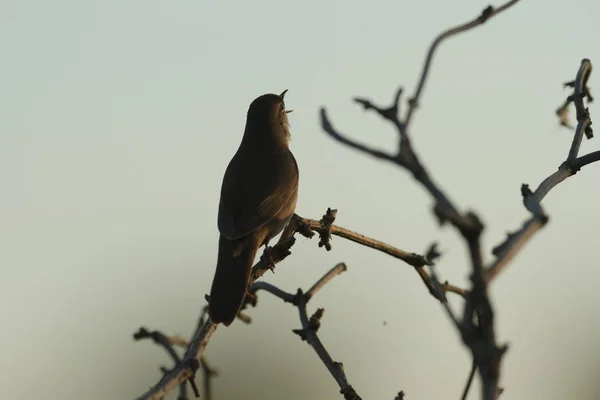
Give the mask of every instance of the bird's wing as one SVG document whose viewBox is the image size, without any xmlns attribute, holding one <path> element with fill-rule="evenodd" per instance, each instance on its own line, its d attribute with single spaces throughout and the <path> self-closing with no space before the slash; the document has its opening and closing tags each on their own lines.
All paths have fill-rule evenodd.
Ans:
<svg viewBox="0 0 600 400">
<path fill-rule="evenodd" d="M 236 153 L 228 166 L 224 176 L 221 191 L 218 219 L 218 227 L 221 234 L 230 239 L 236 239 L 246 235 L 262 227 L 280 212 L 283 207 L 288 203 L 297 190 L 299 177 L 297 164 L 291 152 L 287 150 L 267 155 L 260 155 L 255 152 Z"/>
</svg>

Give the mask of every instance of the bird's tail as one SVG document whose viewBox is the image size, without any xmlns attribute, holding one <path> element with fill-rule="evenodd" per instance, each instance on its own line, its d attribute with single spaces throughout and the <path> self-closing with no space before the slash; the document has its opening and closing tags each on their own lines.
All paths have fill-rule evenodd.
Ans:
<svg viewBox="0 0 600 400">
<path fill-rule="evenodd" d="M 251 269 L 258 247 L 253 244 L 247 243 L 237 255 L 234 255 L 234 247 L 232 241 L 220 235 L 217 265 L 211 289 L 209 304 L 209 315 L 211 320 L 215 323 L 222 323 L 226 326 L 230 325 L 236 317 L 240 309 L 248 287 L 248 282 Z"/>
</svg>

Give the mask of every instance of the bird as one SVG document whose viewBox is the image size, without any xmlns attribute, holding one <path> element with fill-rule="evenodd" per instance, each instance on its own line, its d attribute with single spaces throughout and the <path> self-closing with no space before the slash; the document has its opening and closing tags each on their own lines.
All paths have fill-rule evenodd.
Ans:
<svg viewBox="0 0 600 400">
<path fill-rule="evenodd" d="M 227 167 L 222 181 L 217 220 L 219 236 L 217 263 L 209 297 L 208 311 L 211 322 L 229 326 L 237 316 L 243 303 L 247 291 L 251 269 L 258 250 L 263 244 L 268 255 L 268 242 L 284 229 L 294 214 L 298 196 L 299 172 L 296 160 L 289 148 L 290 137 L 290 126 L 287 114 L 294 110 L 286 110 L 284 99 L 287 89 L 279 95 L 270 93 L 262 95 L 253 100 L 248 109 L 243 137 L 237 150 Z"/>
</svg>

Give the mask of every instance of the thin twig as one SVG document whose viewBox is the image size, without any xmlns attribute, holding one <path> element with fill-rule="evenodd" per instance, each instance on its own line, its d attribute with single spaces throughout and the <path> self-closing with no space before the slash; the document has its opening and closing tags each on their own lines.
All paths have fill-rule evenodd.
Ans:
<svg viewBox="0 0 600 400">
<path fill-rule="evenodd" d="M 327 117 L 325 109 L 321 108 L 320 112 L 322 124 L 323 129 L 333 138 L 343 144 L 367 154 L 378 159 L 381 159 L 393 162 L 397 162 L 396 156 L 379 150 L 373 149 L 341 134 L 336 130 L 332 126 Z"/>
<path fill-rule="evenodd" d="M 338 384 L 340 388 L 340 393 L 344 395 L 344 399 L 349 400 L 361 400 L 361 398 L 349 383 L 344 371 L 342 363 L 334 361 L 318 337 L 316 332 L 320 325 L 320 320 L 323 315 L 323 310 L 319 309 L 309 320 L 306 307 L 311 297 L 307 295 L 313 290 L 312 294 L 333 278 L 346 270 L 345 264 L 338 264 L 327 272 L 321 279 L 314 284 L 306 295 L 299 289 L 296 295 L 296 307 L 298 308 L 302 329 L 294 331 L 313 348 Z"/>
<path fill-rule="evenodd" d="M 307 301 L 308 301 L 326 284 L 332 279 L 336 276 L 347 270 L 345 263 L 339 263 L 314 284 L 306 293 Z"/>
<path fill-rule="evenodd" d="M 461 400 L 466 400 L 477 368 L 477 365 L 473 359 L 470 370 L 468 378 L 461 397 Z"/>
<path fill-rule="evenodd" d="M 444 40 L 463 32 L 470 30 L 484 23 L 494 16 L 516 4 L 520 0 L 512 0 L 495 9 L 491 5 L 484 9 L 480 15 L 473 20 L 458 26 L 451 28 L 437 36 L 429 48 L 417 87 L 415 93 L 409 101 L 409 107 L 403 123 L 406 130 L 407 130 L 414 112 L 419 107 L 419 101 L 427 79 L 434 54 L 437 48 Z"/>
<path fill-rule="evenodd" d="M 364 235 L 336 225 L 331 225 L 330 233 L 334 235 L 382 252 L 393 257 L 401 260 L 412 266 L 419 266 L 431 264 L 424 256 L 423 256 L 416 253 L 404 251 L 381 241 L 368 237 Z M 305 218 L 301 218 L 302 223 L 306 224 L 311 230 L 318 232 L 322 231 L 323 229 L 320 221 Z"/>
<path fill-rule="evenodd" d="M 461 328 L 462 330 L 460 321 L 451 307 L 445 296 L 445 293 L 438 279 L 434 266 L 429 266 L 432 285 L 438 293 L 438 297 L 451 321 L 452 321 L 454 325 L 460 332 Z"/>
<path fill-rule="evenodd" d="M 203 378 L 204 395 L 203 400 L 208 400 L 212 399 L 212 378 L 217 375 L 217 371 L 211 367 L 209 365 L 203 356 L 200 361 L 201 367 L 203 371 Z"/>
<path fill-rule="evenodd" d="M 424 257 L 415 253 L 406 252 L 382 242 L 332 224 L 335 217 L 336 210 L 329 210 L 320 221 L 302 218 L 296 215 L 284 230 L 277 243 L 271 250 L 271 256 L 275 265 L 291 254 L 290 248 L 295 244 L 294 234 L 299 233 L 307 237 L 313 237 L 312 231 L 319 233 L 322 245 L 327 248 L 331 246 L 328 242 L 328 235 L 336 235 L 383 252 L 410 264 L 422 266 L 430 262 Z M 183 360 L 156 384 L 144 394 L 137 398 L 137 400 L 157 400 L 162 398 L 176 386 L 189 380 L 194 388 L 193 379 L 202 362 L 202 354 L 217 326 L 205 317 L 206 313 L 205 307 L 198 325 Z M 271 293 L 285 297 L 282 293 L 278 293 L 270 286 L 263 282 L 254 283 L 271 268 L 262 258 L 252 269 L 248 287 L 254 290 L 260 289 L 267 290 L 272 289 Z M 450 291 L 461 292 L 461 289 L 449 285 Z M 246 296 L 246 302 L 243 307 L 246 307 L 250 296 Z M 311 292 L 316 293 L 317 288 Z M 240 317 L 245 316 L 240 313 Z"/>
<path fill-rule="evenodd" d="M 546 224 L 548 220 L 541 207 L 541 203 L 550 190 L 569 177 L 575 174 L 584 166 L 600 160 L 600 150 L 577 158 L 584 133 L 591 139 L 591 118 L 589 112 L 584 103 L 584 99 L 589 96 L 589 89 L 587 83 L 592 70 L 592 65 L 589 59 L 583 59 L 578 70 L 576 78 L 572 83 L 574 87 L 574 93 L 568 97 L 567 103 L 572 102 L 576 105 L 578 123 L 574 134 L 574 138 L 566 161 L 561 164 L 558 170 L 542 181 L 534 192 L 529 191 L 527 184 L 522 186 L 524 205 L 533 215 L 523 226 L 519 231 L 508 235 L 506 240 L 494 248 L 495 259 L 486 270 L 485 278 L 488 283 L 497 277 L 504 269 L 510 261 L 527 242 L 530 238 Z"/>
<path fill-rule="evenodd" d="M 322 277 L 305 293 L 300 288 L 295 295 L 285 291 L 271 284 L 263 282 L 257 282 L 252 285 L 249 291 L 255 293 L 260 290 L 265 291 L 281 299 L 287 303 L 292 303 L 298 310 L 302 328 L 293 331 L 309 344 L 315 351 L 338 384 L 345 399 L 352 400 L 359 400 L 361 399 L 349 383 L 347 378 L 343 369 L 343 364 L 333 360 L 315 332 L 320 328 L 320 321 L 323 315 L 323 309 L 318 309 L 314 315 L 309 318 L 307 312 L 307 303 L 313 297 L 315 293 L 336 276 L 347 270 L 345 263 L 340 263 L 331 269 Z"/>
<path fill-rule="evenodd" d="M 151 339 L 157 344 L 164 348 L 172 358 L 176 368 L 181 362 L 180 357 L 173 347 L 174 345 L 171 338 L 158 331 L 150 331 L 144 327 L 140 327 L 138 331 L 133 335 L 134 340 Z M 187 400 L 188 398 L 186 382 L 185 381 L 179 384 L 179 392 L 178 400 Z M 169 372 L 166 370 L 165 374 Z M 211 400 L 208 397 L 207 400 Z"/>
<path fill-rule="evenodd" d="M 329 235 L 337 236 L 379 251 L 401 260 L 414 267 L 432 296 L 441 301 L 438 290 L 434 287 L 431 279 L 428 273 L 425 269 L 425 266 L 433 265 L 433 261 L 428 257 L 415 253 L 402 250 L 381 241 L 368 237 L 364 235 L 330 223 L 324 224 L 323 219 L 319 221 L 294 215 L 293 224 L 298 229 L 308 229 L 318 233 L 321 237 L 321 243 L 325 242 L 325 246 L 330 248 Z M 468 292 L 466 290 L 450 284 L 447 282 L 441 287 L 443 293 L 450 292 L 463 296 Z M 324 217 L 335 215 L 337 211 L 329 209 Z"/>
<path fill-rule="evenodd" d="M 519 0 L 513 0 L 496 9 L 489 5 L 475 20 L 445 31 L 436 37 L 429 49 L 415 93 L 408 101 L 408 108 L 405 118 L 401 120 L 399 103 L 402 90 L 397 91 L 392 105 L 386 109 L 377 106 L 367 99 L 353 99 L 367 110 L 373 110 L 396 127 L 400 138 L 398 154 L 376 153 L 376 157 L 388 160 L 411 172 L 414 177 L 428 191 L 435 201 L 434 213 L 440 223 L 449 222 L 458 230 L 469 246 L 472 268 L 472 289 L 465 295 L 466 299 L 462 321 L 456 317 L 445 297 L 445 291 L 437 278 L 434 268 L 430 266 L 430 285 L 423 273 L 424 269 L 415 266 L 423 280 L 430 290 L 442 303 L 447 313 L 460 333 L 464 343 L 471 351 L 481 376 L 484 399 L 489 400 L 495 399 L 499 375 L 501 357 L 506 348 L 497 346 L 494 333 L 494 314 L 488 295 L 486 278 L 481 256 L 480 239 L 483 226 L 476 214 L 472 212 L 462 214 L 449 198 L 432 179 L 413 148 L 408 132 L 411 119 L 417 107 L 427 79 L 435 50 L 446 39 L 457 34 L 471 29 L 486 22 L 489 18 L 516 4 Z M 335 139 L 354 148 L 372 155 L 375 151 L 348 139 L 334 129 L 324 108 L 321 113 L 322 125 L 325 131 Z M 547 220 L 539 202 L 529 193 L 524 193 L 524 202 L 539 220 Z"/>
<path fill-rule="evenodd" d="M 254 294 L 259 290 L 263 290 L 281 299 L 285 302 L 293 303 L 295 300 L 295 295 L 286 292 L 280 289 L 273 285 L 263 281 L 253 283 L 249 288 L 248 291 Z"/>
</svg>

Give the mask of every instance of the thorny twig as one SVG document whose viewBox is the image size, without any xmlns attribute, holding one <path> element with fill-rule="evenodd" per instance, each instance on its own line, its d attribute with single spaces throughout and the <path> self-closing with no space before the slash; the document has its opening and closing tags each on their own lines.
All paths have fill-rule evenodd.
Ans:
<svg viewBox="0 0 600 400">
<path fill-rule="evenodd" d="M 504 243 L 494 248 L 496 259 L 491 266 L 485 268 L 481 258 L 480 239 L 483 225 L 474 213 L 460 214 L 455 206 L 431 178 L 412 147 L 408 132 L 408 127 L 425 83 L 434 51 L 443 39 L 472 28 L 484 22 L 491 16 L 515 4 L 516 0 L 495 9 L 489 7 L 484 10 L 479 19 L 440 34 L 430 47 L 415 94 L 408 102 L 408 110 L 404 119 L 400 118 L 399 105 L 402 89 L 397 90 L 392 106 L 385 108 L 378 107 L 368 100 L 360 98 L 354 100 L 369 110 L 373 110 L 396 127 L 399 135 L 399 148 L 396 154 L 386 153 L 372 149 L 346 137 L 334 129 L 327 116 L 325 109 L 321 110 L 323 128 L 330 136 L 344 144 L 381 159 L 386 159 L 410 171 L 418 182 L 424 186 L 435 200 L 434 213 L 440 223 L 449 222 L 459 231 L 467 243 L 470 251 L 472 268 L 472 288 L 465 296 L 466 300 L 462 318 L 457 318 L 446 301 L 442 302 L 448 314 L 460 332 L 465 345 L 470 348 L 475 363 L 483 382 L 482 388 L 485 399 L 495 399 L 499 391 L 498 385 L 501 358 L 507 347 L 497 345 L 494 332 L 494 314 L 487 290 L 488 284 L 518 252 L 533 234 L 543 227 L 548 220 L 540 202 L 550 189 L 588 164 L 600 160 L 600 152 L 594 152 L 578 158 L 579 149 L 584 133 L 589 140 L 593 134 L 589 112 L 584 103 L 585 98 L 592 101 L 587 83 L 591 70 L 591 63 L 584 59 L 574 81 L 568 85 L 574 86 L 574 92 L 558 113 L 562 122 L 566 122 L 566 108 L 572 101 L 577 111 L 578 124 L 567 160 L 533 192 L 526 185 L 522 186 L 523 203 L 532 216 L 517 233 L 510 234 Z M 432 266 L 430 266 L 432 283 L 442 299 L 444 294 Z"/>
<path fill-rule="evenodd" d="M 319 221 L 300 217 L 295 215 L 290 226 L 295 227 L 299 230 L 310 230 L 319 233 L 320 237 L 320 244 L 331 250 L 331 235 L 337 236 L 379 251 L 401 260 L 410 265 L 413 266 L 432 296 L 441 301 L 438 291 L 434 289 L 432 280 L 424 267 L 434 264 L 430 253 L 424 256 L 419 254 L 402 250 L 381 241 L 368 237 L 364 235 L 333 224 L 337 214 L 337 210 L 328 209 L 322 220 Z M 443 292 L 449 292 L 457 294 L 464 297 L 467 291 L 446 282 L 443 286 Z M 329 223 L 324 223 L 325 219 Z"/>
<path fill-rule="evenodd" d="M 173 340 L 169 337 L 158 331 L 150 331 L 144 327 L 140 327 L 138 331 L 133 336 L 134 340 L 152 339 L 157 344 L 163 347 L 173 359 L 175 366 L 179 365 L 181 362 L 180 356 L 174 348 L 175 344 L 179 344 L 178 340 Z M 186 381 L 179 384 L 179 395 L 177 400 L 188 400 Z M 163 369 L 166 374 L 169 369 Z"/>
<path fill-rule="evenodd" d="M 463 295 L 466 299 L 462 318 L 458 319 L 444 298 L 444 287 L 439 283 L 433 266 L 429 264 L 431 281 L 448 314 L 460 333 L 464 343 L 470 349 L 483 382 L 482 388 L 485 399 L 495 399 L 500 391 L 498 384 L 501 358 L 507 347 L 497 345 L 494 332 L 494 315 L 487 291 L 488 284 L 518 252 L 533 234 L 543 227 L 548 220 L 540 202 L 550 189 L 588 164 L 600 160 L 600 150 L 578 158 L 579 147 L 584 133 L 589 139 L 593 135 L 589 111 L 584 105 L 584 98 L 592 99 L 587 84 L 592 67 L 588 59 L 583 60 L 575 80 L 569 85 L 574 87 L 574 92 L 558 113 L 562 122 L 566 120 L 566 107 L 573 101 L 577 111 L 578 124 L 569 155 L 558 171 L 542 182 L 533 193 L 526 184 L 522 186 L 523 203 L 532 216 L 518 232 L 509 235 L 505 242 L 494 248 L 495 261 L 487 269 L 483 266 L 479 239 L 484 226 L 473 212 L 460 214 L 455 206 L 431 178 L 412 147 L 408 133 L 408 126 L 425 83 L 434 51 L 442 40 L 452 35 L 471 28 L 485 21 L 490 16 L 515 4 L 518 0 L 509 2 L 495 10 L 489 6 L 482 14 L 480 22 L 475 21 L 447 31 L 438 36 L 430 47 L 415 95 L 408 101 L 409 107 L 404 120 L 400 118 L 399 105 L 402 89 L 397 90 L 392 106 L 385 108 L 378 107 L 368 100 L 360 98 L 354 99 L 367 110 L 373 110 L 396 127 L 399 135 L 399 148 L 396 154 L 386 153 L 372 149 L 346 137 L 333 128 L 324 107 L 321 111 L 322 127 L 330 136 L 344 144 L 380 159 L 386 159 L 410 171 L 418 182 L 424 186 L 435 200 L 434 213 L 440 223 L 449 222 L 460 232 L 468 245 L 471 257 L 472 271 L 471 277 L 472 289 Z"/>
<path fill-rule="evenodd" d="M 272 247 L 270 254 L 275 265 L 291 254 L 290 248 L 295 244 L 294 234 L 298 233 L 309 238 L 314 235 L 313 231 L 319 233 L 321 246 L 331 249 L 331 235 L 338 236 L 383 252 L 404 261 L 416 269 L 432 295 L 438 298 L 438 291 L 433 289 L 432 282 L 424 267 L 424 266 L 432 263 L 428 259 L 415 253 L 406 252 L 387 244 L 338 226 L 333 225 L 337 211 L 329 208 L 321 220 L 306 219 L 295 215 L 284 230 L 276 245 Z M 197 327 L 183 360 L 171 370 L 155 385 L 136 400 L 159 400 L 176 386 L 193 378 L 196 372 L 202 365 L 202 354 L 211 337 L 218 325 L 211 322 L 207 317 L 204 321 L 204 312 Z M 261 259 L 252 269 L 250 280 L 251 286 L 271 268 Z M 444 292 L 451 292 L 464 296 L 466 291 L 447 283 L 444 287 Z M 241 310 L 255 303 L 255 298 L 247 295 Z M 237 318 L 246 323 L 250 322 L 250 317 L 240 312 Z M 262 288 L 270 284 L 263 282 L 255 283 Z M 308 290 L 312 295 L 319 288 Z"/>
<path fill-rule="evenodd" d="M 256 283 L 248 290 L 254 293 L 259 290 L 264 290 L 280 298 L 286 302 L 291 303 L 298 308 L 302 328 L 292 331 L 299 335 L 302 340 L 307 342 L 315 351 L 327 368 L 340 387 L 340 393 L 343 394 L 345 400 L 360 400 L 361 398 L 349 383 L 343 368 L 343 364 L 339 362 L 335 362 L 331 357 L 320 340 L 317 334 L 324 309 L 318 309 L 309 319 L 307 311 L 307 303 L 327 282 L 347 269 L 345 263 L 340 263 L 330 270 L 305 293 L 300 288 L 295 295 L 284 291 L 272 285 L 261 282 Z"/>
<path fill-rule="evenodd" d="M 430 47 L 415 94 L 408 101 L 408 111 L 402 121 L 399 116 L 399 103 L 403 89 L 398 89 L 392 108 L 382 109 L 363 99 L 355 99 L 367 109 L 374 110 L 397 127 L 400 139 L 399 149 L 396 155 L 369 148 L 342 135 L 333 128 L 324 109 L 321 110 L 323 128 L 331 136 L 342 143 L 378 158 L 391 161 L 411 171 L 416 180 L 426 188 L 435 200 L 434 212 L 440 223 L 449 222 L 459 231 L 469 246 L 473 271 L 471 276 L 472 290 L 466 291 L 445 283 L 440 285 L 433 268 L 430 276 L 425 270 L 426 265 L 432 268 L 433 259 L 396 249 L 386 244 L 334 225 L 335 210 L 331 210 L 319 221 L 305 219 L 296 216 L 274 248 L 277 262 L 285 258 L 294 242 L 293 235 L 297 232 L 310 237 L 315 230 L 320 236 L 319 245 L 331 250 L 330 238 L 333 234 L 378 250 L 402 260 L 415 267 L 433 295 L 444 304 L 460 332 L 464 342 L 471 350 L 475 362 L 482 378 L 484 398 L 495 399 L 502 390 L 498 386 L 501 355 L 506 351 L 506 346 L 496 346 L 493 319 L 493 310 L 487 294 L 487 285 L 518 251 L 529 238 L 546 223 L 547 219 L 540 202 L 550 189 L 588 164 L 600 160 L 600 151 L 577 158 L 582 136 L 592 138 L 591 121 L 588 110 L 582 105 L 585 97 L 591 102 L 591 96 L 586 84 L 591 70 L 590 60 L 583 60 L 578 76 L 573 83 L 575 93 L 567 103 L 574 102 L 577 111 L 578 125 L 568 158 L 554 175 L 550 175 L 533 193 L 525 184 L 522 188 L 524 205 L 533 215 L 519 232 L 510 235 L 506 241 L 495 248 L 496 261 L 486 269 L 482 264 L 479 238 L 484 227 L 474 213 L 461 214 L 449 199 L 431 178 L 412 148 L 408 134 L 408 127 L 424 87 L 435 50 L 444 39 L 465 31 L 485 22 L 491 17 L 515 4 L 519 0 L 512 0 L 498 8 L 488 7 L 475 20 L 440 34 Z M 208 340 L 216 328 L 209 320 L 197 329 L 185 359 L 172 371 L 142 398 L 160 398 L 179 382 L 185 382 L 199 367 L 198 360 Z M 303 329 L 295 331 L 306 340 L 310 337 L 316 338 L 315 343 L 319 343 L 316 334 L 323 311 L 319 310 L 309 319 L 306 310 L 306 303 L 321 285 L 317 284 L 305 294 L 301 290 L 294 296 L 262 282 L 256 284 L 255 290 L 261 289 L 269 291 L 298 306 Z M 466 300 L 462 318 L 457 318 L 448 306 L 444 294 L 449 291 L 462 295 Z M 342 389 L 348 386 L 341 365 L 323 357 L 319 350 L 313 345 Z M 253 268 L 252 283 L 264 274 L 268 268 L 260 262 Z M 354 391 L 342 391 L 346 398 L 358 398 Z M 559 115 L 563 121 L 567 117 L 563 110 Z"/>
<path fill-rule="evenodd" d="M 583 59 L 578 70 L 575 81 L 573 81 L 574 93 L 569 96 L 569 103 L 573 102 L 576 106 L 578 123 L 570 149 L 566 160 L 559 166 L 558 170 L 543 180 L 533 193 L 525 183 L 521 189 L 525 207 L 532 213 L 532 217 L 526 221 L 521 229 L 516 232 L 508 234 L 506 240 L 494 248 L 493 254 L 497 257 L 486 270 L 485 276 L 486 282 L 492 282 L 507 265 L 533 234 L 539 230 L 547 223 L 548 219 L 541 206 L 541 202 L 551 189 L 569 177 L 575 174 L 584 166 L 600 160 L 600 151 L 596 151 L 580 157 L 578 156 L 583 135 L 589 133 L 588 139 L 592 137 L 591 118 L 588 110 L 584 105 L 584 98 L 590 98 L 587 83 L 592 70 L 592 65 L 589 59 Z"/>
<path fill-rule="evenodd" d="M 208 319 L 202 317 L 191 340 L 183 360 L 177 365 L 149 390 L 137 398 L 137 400 L 160 400 L 177 385 L 184 383 L 189 380 L 192 382 L 197 370 L 201 367 L 201 361 L 204 350 L 213 334 L 219 326 Z M 293 245 L 295 241 L 293 236 L 296 230 L 289 228 L 286 228 L 275 246 L 273 246 L 271 254 L 272 262 L 276 264 L 284 259 L 291 253 L 290 249 Z M 262 258 L 253 268 L 249 283 L 252 284 L 268 270 L 270 270 L 268 263 Z M 307 232 L 298 231 L 302 234 Z"/>
</svg>

